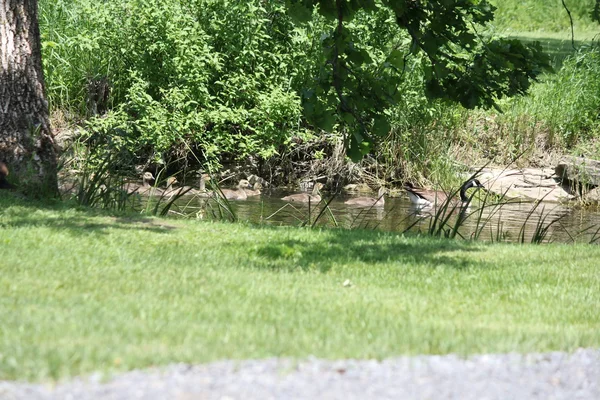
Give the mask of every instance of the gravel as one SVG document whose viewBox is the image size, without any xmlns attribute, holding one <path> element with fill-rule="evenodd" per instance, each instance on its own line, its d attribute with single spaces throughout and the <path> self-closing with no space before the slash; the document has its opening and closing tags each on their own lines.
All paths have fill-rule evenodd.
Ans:
<svg viewBox="0 0 600 400">
<path fill-rule="evenodd" d="M 53 385 L 0 381 L 0 400 L 96 400 L 100 399 L 121 400 L 146 399 L 150 400 L 237 399 L 445 399 L 600 399 L 600 349 L 580 349 L 572 353 L 559 352 L 522 355 L 517 354 L 485 355 L 463 358 L 454 355 L 436 356 L 401 357 L 382 361 L 360 360 L 331 361 L 312 358 L 300 361 L 276 359 L 241 361 L 223 361 L 202 365 L 175 364 L 161 369 L 138 370 L 115 376 L 106 381 L 98 374 Z"/>
</svg>

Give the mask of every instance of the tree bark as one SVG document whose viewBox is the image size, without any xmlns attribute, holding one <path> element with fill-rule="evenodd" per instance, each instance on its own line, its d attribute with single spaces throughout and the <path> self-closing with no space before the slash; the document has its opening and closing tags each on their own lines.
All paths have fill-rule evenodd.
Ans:
<svg viewBox="0 0 600 400">
<path fill-rule="evenodd" d="M 0 0 L 0 60 L 2 68 L 0 75 L 0 161 L 4 162 L 10 171 L 9 180 L 28 193 L 39 195 L 54 195 L 57 191 L 57 157 L 49 120 L 48 104 L 46 100 L 41 57 L 40 35 L 37 14 L 37 0 Z"/>
</svg>

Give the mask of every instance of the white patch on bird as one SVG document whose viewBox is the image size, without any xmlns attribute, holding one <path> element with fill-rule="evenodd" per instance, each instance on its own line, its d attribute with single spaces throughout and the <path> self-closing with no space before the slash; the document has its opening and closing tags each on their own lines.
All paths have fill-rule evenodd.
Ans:
<svg viewBox="0 0 600 400">
<path fill-rule="evenodd" d="M 431 202 L 418 196 L 412 192 L 408 191 L 409 199 L 410 197 L 411 202 L 418 206 L 425 207 L 431 206 L 432 204 Z"/>
</svg>

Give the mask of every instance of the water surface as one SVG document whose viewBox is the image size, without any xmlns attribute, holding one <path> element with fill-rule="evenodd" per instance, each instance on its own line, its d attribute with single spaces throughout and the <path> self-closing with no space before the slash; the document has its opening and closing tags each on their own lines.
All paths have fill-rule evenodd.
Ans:
<svg viewBox="0 0 600 400">
<path fill-rule="evenodd" d="M 298 226 L 315 224 L 316 226 L 367 229 L 394 232 L 427 232 L 434 224 L 443 235 L 452 234 L 457 219 L 462 218 L 457 236 L 468 239 L 476 237 L 487 241 L 530 242 L 537 239 L 543 242 L 582 242 L 586 243 L 600 241 L 600 213 L 554 203 L 542 203 L 537 205 L 529 202 L 483 206 L 474 201 L 468 210 L 455 210 L 435 219 L 436 210 L 417 210 L 406 197 L 386 197 L 384 207 L 357 207 L 344 204 L 346 200 L 353 197 L 349 195 L 323 196 L 323 201 L 318 204 L 287 203 L 280 198 L 294 192 L 275 190 L 243 201 L 230 201 L 231 206 L 239 220 L 260 224 L 277 226 L 284 225 Z M 172 210 L 201 218 L 208 218 L 206 207 L 206 199 L 180 199 Z M 329 201 L 328 209 L 324 209 L 325 203 Z M 441 219 L 447 219 L 446 223 L 441 223 Z"/>
</svg>

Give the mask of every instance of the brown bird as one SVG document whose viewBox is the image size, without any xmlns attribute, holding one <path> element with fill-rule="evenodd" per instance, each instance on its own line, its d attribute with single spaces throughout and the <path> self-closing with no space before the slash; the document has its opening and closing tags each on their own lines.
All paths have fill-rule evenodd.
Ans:
<svg viewBox="0 0 600 400">
<path fill-rule="evenodd" d="M 125 190 L 129 193 L 133 193 L 148 194 L 152 188 L 151 184 L 156 180 L 151 172 L 145 172 L 142 176 L 142 184 L 131 182 L 129 182 L 124 185 L 123 188 Z"/>
<path fill-rule="evenodd" d="M 405 184 L 404 188 L 409 194 L 410 201 L 418 207 L 424 208 L 447 203 L 456 206 L 467 207 L 470 200 L 466 193 L 469 188 L 485 188 L 477 179 L 471 179 L 465 182 L 464 182 L 459 191 L 460 203 L 454 198 L 448 198 L 448 194 L 445 192 L 415 187 L 411 184 Z"/>
<path fill-rule="evenodd" d="M 249 181 L 245 179 L 243 179 L 238 182 L 237 189 L 220 189 L 224 197 L 229 200 L 247 200 L 247 195 L 246 190 L 251 188 Z"/>
<path fill-rule="evenodd" d="M 214 192 L 206 189 L 206 181 L 210 180 L 211 178 L 209 174 L 201 174 L 200 176 L 199 185 L 199 189 L 197 190 L 192 190 L 192 194 L 199 197 L 205 198 L 210 197 L 214 197 Z"/>
<path fill-rule="evenodd" d="M 166 187 L 165 189 L 159 188 L 155 188 L 152 192 L 153 195 L 163 196 L 167 197 L 171 197 L 177 194 L 179 194 L 178 193 L 180 189 L 174 187 L 174 184 L 178 183 L 177 178 L 173 176 L 171 176 L 166 179 Z"/>
<path fill-rule="evenodd" d="M 189 186 L 182 186 L 174 189 L 176 194 L 181 195 L 187 195 L 200 197 L 205 198 L 214 196 L 214 192 L 206 190 L 206 181 L 211 179 L 208 174 L 201 174 L 199 182 L 199 188 L 197 189 L 193 187 Z"/>
<path fill-rule="evenodd" d="M 313 188 L 311 193 L 300 193 L 287 196 L 282 198 L 282 200 L 290 202 L 313 203 L 318 203 L 321 201 L 321 197 L 318 191 L 323 187 L 323 183 L 316 183 Z"/>
<path fill-rule="evenodd" d="M 252 189 L 246 189 L 245 191 L 248 197 L 253 196 L 258 196 L 261 194 L 262 190 L 262 185 L 261 183 L 257 181 L 252 185 Z"/>
<path fill-rule="evenodd" d="M 16 187 L 15 186 L 8 182 L 6 179 L 9 174 L 9 170 L 7 166 L 4 162 L 0 162 L 0 189 L 13 189 Z"/>
<path fill-rule="evenodd" d="M 369 197 L 360 197 L 347 200 L 344 204 L 363 207 L 384 206 L 385 201 L 384 198 L 384 194 L 388 191 L 383 187 L 379 187 L 378 194 L 377 198 Z"/>
</svg>

